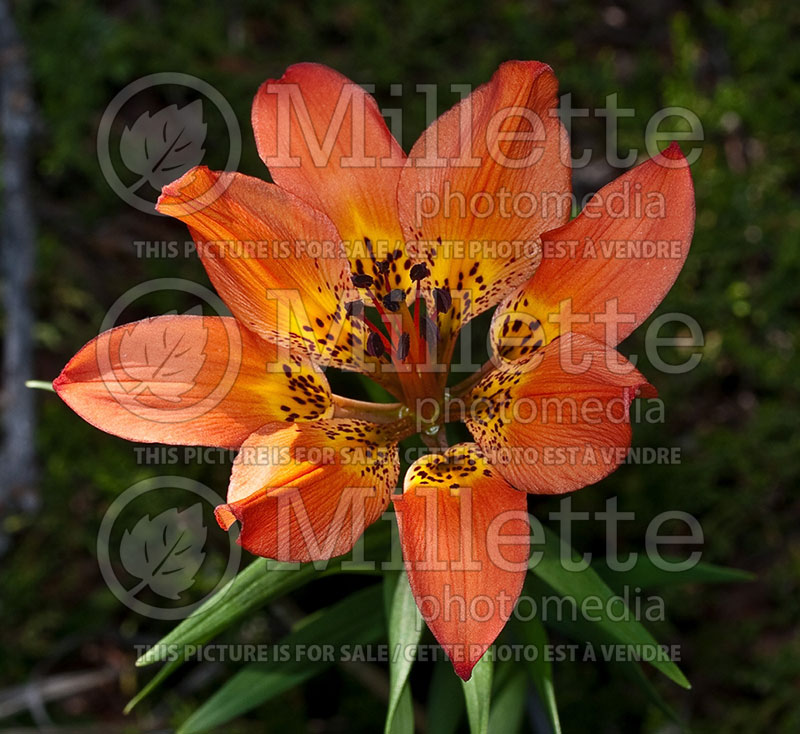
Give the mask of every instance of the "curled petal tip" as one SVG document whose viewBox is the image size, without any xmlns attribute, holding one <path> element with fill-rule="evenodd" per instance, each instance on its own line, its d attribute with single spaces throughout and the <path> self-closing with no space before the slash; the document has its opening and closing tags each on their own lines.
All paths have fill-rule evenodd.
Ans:
<svg viewBox="0 0 800 734">
<path fill-rule="evenodd" d="M 155 205 L 156 210 L 162 211 L 160 207 L 169 199 L 181 198 L 182 190 L 185 186 L 187 182 L 190 182 L 200 173 L 213 176 L 217 175 L 210 171 L 208 167 L 203 165 L 199 165 L 192 168 L 178 178 L 162 187 L 160 195 Z"/>
<path fill-rule="evenodd" d="M 237 519 L 235 515 L 230 510 L 228 505 L 220 505 L 215 510 L 215 517 L 219 525 L 224 531 L 228 531 L 233 524 Z"/>
<path fill-rule="evenodd" d="M 252 434 L 244 443 L 234 463 L 226 504 L 218 506 L 215 514 L 218 522 L 226 531 L 236 519 L 240 524 L 239 544 L 251 553 L 280 561 L 301 562 L 324 560 L 347 553 L 362 535 L 366 527 L 379 518 L 388 505 L 391 491 L 396 485 L 399 467 L 397 448 L 371 423 L 352 420 L 320 420 L 288 426 L 280 423 L 267 424 Z"/>
</svg>

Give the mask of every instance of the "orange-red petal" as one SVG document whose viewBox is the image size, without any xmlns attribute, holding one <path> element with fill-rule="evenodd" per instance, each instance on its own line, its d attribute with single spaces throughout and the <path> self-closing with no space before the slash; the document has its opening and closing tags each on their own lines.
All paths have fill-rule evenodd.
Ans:
<svg viewBox="0 0 800 734">
<path fill-rule="evenodd" d="M 629 406 L 636 396 L 654 397 L 655 391 L 629 361 L 612 348 L 583 334 L 569 333 L 552 342 L 528 359 L 517 363 L 505 363 L 484 378 L 468 396 L 465 418 L 468 428 L 497 470 L 512 486 L 537 494 L 558 494 L 575 490 L 598 481 L 610 473 L 626 459 L 631 440 Z"/>
<path fill-rule="evenodd" d="M 501 301 L 516 286 L 534 272 L 540 254 L 539 237 L 542 232 L 566 222 L 571 211 L 569 149 L 566 133 L 556 114 L 557 81 L 550 67 L 540 62 L 509 61 L 501 65 L 490 80 L 435 121 L 413 147 L 401 177 L 398 196 L 403 231 L 418 256 L 428 256 L 432 273 L 428 287 L 446 288 L 453 293 L 452 319 L 465 322 Z"/>
<path fill-rule="evenodd" d="M 540 339 L 543 344 L 570 330 L 583 333 L 614 346 L 627 336 L 652 313 L 671 287 L 682 267 L 689 251 L 695 218 L 694 192 L 689 167 L 677 144 L 673 143 L 664 152 L 634 168 L 599 191 L 575 220 L 542 236 L 542 261 L 533 276 L 495 312 L 492 334 L 498 352 L 508 359 L 523 358 Z"/>
<path fill-rule="evenodd" d="M 311 420 L 331 414 L 331 396 L 326 377 L 298 358 L 284 364 L 276 362 L 277 349 L 240 326 L 234 319 L 202 316 L 167 315 L 120 326 L 100 334 L 77 353 L 54 382 L 55 391 L 83 419 L 102 430 L 133 441 L 237 448 L 253 431 L 268 422 L 283 420 Z"/>
<path fill-rule="evenodd" d="M 376 276 L 376 290 L 383 291 L 384 280 L 369 254 L 370 246 L 378 262 L 391 254 L 390 288 L 408 288 L 407 272 L 402 267 L 403 245 L 397 210 L 397 185 L 406 155 L 389 130 L 373 97 L 362 88 L 341 74 L 323 65 L 312 63 L 291 65 L 280 79 L 266 81 L 255 96 L 252 111 L 252 121 L 259 154 L 269 168 L 274 182 L 327 214 L 337 227 L 350 254 L 354 272 Z"/>
<path fill-rule="evenodd" d="M 353 354 L 347 339 L 355 339 L 358 348 L 361 338 L 361 326 L 351 329 L 352 322 L 345 319 L 345 302 L 357 297 L 350 282 L 350 271 L 337 230 L 327 217 L 293 195 L 272 184 L 236 173 L 220 173 L 198 166 L 164 189 L 157 206 L 159 211 L 179 219 L 189 226 L 203 264 L 213 284 L 234 315 L 246 326 L 264 338 L 289 348 L 302 350 L 318 362 L 357 369 L 361 362 Z"/>
<path fill-rule="evenodd" d="M 228 492 L 228 503 L 217 508 L 217 519 L 225 530 L 237 519 L 241 524 L 240 544 L 252 553 L 279 560 L 304 562 L 331 558 L 349 551 L 369 524 L 378 519 L 387 506 L 397 482 L 399 467 L 397 448 L 375 424 L 355 420 L 324 420 L 288 426 L 273 423 L 257 431 L 244 443 L 234 464 Z"/>
<path fill-rule="evenodd" d="M 520 594 L 527 568 L 529 549 L 529 528 L 525 494 L 512 488 L 485 459 L 475 444 L 464 444 L 450 448 L 444 455 L 429 455 L 418 460 L 407 472 L 403 495 L 393 497 L 403 554 L 411 588 L 423 618 L 450 658 L 458 675 L 465 680 L 469 679 L 473 668 L 504 627 Z"/>
</svg>

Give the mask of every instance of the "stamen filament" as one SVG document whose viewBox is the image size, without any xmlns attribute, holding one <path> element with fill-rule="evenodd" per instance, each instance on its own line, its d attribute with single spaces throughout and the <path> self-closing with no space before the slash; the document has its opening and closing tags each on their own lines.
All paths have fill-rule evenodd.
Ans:
<svg viewBox="0 0 800 734">
<path fill-rule="evenodd" d="M 371 332 L 376 334 L 380 337 L 383 344 L 387 351 L 391 350 L 391 345 L 385 334 L 375 325 L 365 317 L 362 318 L 363 323 L 369 328 Z"/>
<path fill-rule="evenodd" d="M 421 303 L 420 299 L 421 291 L 421 281 L 417 279 L 415 292 L 414 311 L 414 331 L 418 336 L 419 340 L 422 341 L 422 334 L 420 328 Z M 419 359 L 419 355 L 417 355 L 417 359 Z"/>
</svg>

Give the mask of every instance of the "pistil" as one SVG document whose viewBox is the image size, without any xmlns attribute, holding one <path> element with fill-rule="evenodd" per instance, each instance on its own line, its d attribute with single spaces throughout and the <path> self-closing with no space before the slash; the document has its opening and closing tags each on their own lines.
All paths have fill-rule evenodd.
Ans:
<svg viewBox="0 0 800 734">
<path fill-rule="evenodd" d="M 388 273 L 390 269 L 389 261 L 376 262 L 373 255 L 375 270 L 384 276 L 385 295 L 380 299 L 374 290 L 375 280 L 371 275 L 361 273 L 352 275 L 353 285 L 363 291 L 377 312 L 388 336 L 364 315 L 364 303 L 358 300 L 357 305 L 348 304 L 348 316 L 360 319 L 371 332 L 366 343 L 367 354 L 382 361 L 383 356 L 388 356 L 394 366 L 406 405 L 416 412 L 420 406 L 430 403 L 430 399 L 444 400 L 443 381 L 430 368 L 430 353 L 427 336 L 422 329 L 430 320 L 422 315 L 423 302 L 421 283 L 431 272 L 425 263 L 414 264 L 410 271 L 410 277 L 415 282 L 413 315 L 406 300 L 406 292 L 401 289 L 389 289 Z"/>
</svg>

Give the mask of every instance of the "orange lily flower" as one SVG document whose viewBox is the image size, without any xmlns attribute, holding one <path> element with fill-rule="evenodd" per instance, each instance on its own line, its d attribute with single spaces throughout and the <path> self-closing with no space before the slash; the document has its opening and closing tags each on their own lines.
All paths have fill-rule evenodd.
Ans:
<svg viewBox="0 0 800 734">
<path fill-rule="evenodd" d="M 526 495 L 568 492 L 598 481 L 623 462 L 631 440 L 629 406 L 634 397 L 656 394 L 644 378 L 614 347 L 651 313 L 674 282 L 688 253 L 694 222 L 693 188 L 687 163 L 676 144 L 603 188 L 576 219 L 570 221 L 569 141 L 557 116 L 557 83 L 550 67 L 538 62 L 507 62 L 486 83 L 433 123 L 406 156 L 391 134 L 374 100 L 345 77 L 319 64 L 300 64 L 258 89 L 251 114 L 258 149 L 275 183 L 198 167 L 165 188 L 156 208 L 187 223 L 207 274 L 235 318 L 166 316 L 112 329 L 82 348 L 53 384 L 66 403 L 96 427 L 132 440 L 239 448 L 225 504 L 216 511 L 222 528 L 241 523 L 240 543 L 253 553 L 281 560 L 312 561 L 346 553 L 393 499 L 409 581 L 422 615 L 464 679 L 499 634 L 520 594 L 530 552 Z M 446 387 L 457 336 L 465 323 L 496 306 L 490 336 L 496 357 L 456 387 Z M 364 373 L 396 396 L 397 404 L 373 404 L 333 395 L 323 372 L 328 367 Z M 405 475 L 403 494 L 393 495 L 399 476 L 398 441 L 420 432 L 430 449 Z M 461 418 L 475 441 L 448 448 L 442 425 Z M 631 205 L 631 192 L 652 204 L 652 208 Z M 162 367 L 181 354 L 174 370 Z"/>
</svg>

